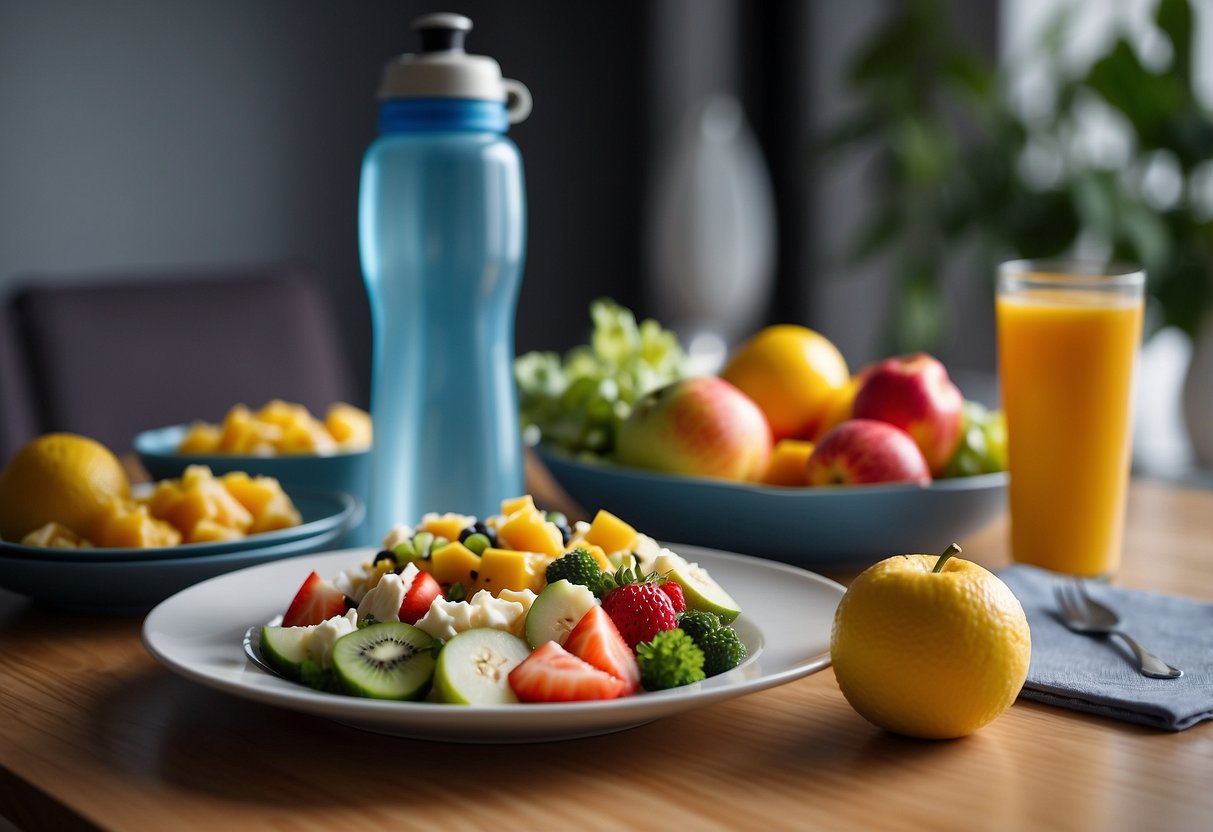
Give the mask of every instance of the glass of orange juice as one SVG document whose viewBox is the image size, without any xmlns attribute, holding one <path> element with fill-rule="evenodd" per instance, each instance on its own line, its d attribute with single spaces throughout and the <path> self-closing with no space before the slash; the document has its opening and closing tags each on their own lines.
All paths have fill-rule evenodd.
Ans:
<svg viewBox="0 0 1213 832">
<path fill-rule="evenodd" d="M 1013 560 L 1064 573 L 1094 577 L 1109 577 L 1119 566 L 1130 465 L 1133 374 L 1142 335 L 1145 272 L 1133 266 L 1066 260 L 1018 260 L 999 266 L 996 298 L 1000 387 L 1007 427 L 1010 480 L 1010 541 Z"/>
</svg>

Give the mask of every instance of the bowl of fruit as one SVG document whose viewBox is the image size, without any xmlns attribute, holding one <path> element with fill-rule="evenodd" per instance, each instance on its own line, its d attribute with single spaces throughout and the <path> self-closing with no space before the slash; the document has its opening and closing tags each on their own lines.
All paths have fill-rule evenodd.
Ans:
<svg viewBox="0 0 1213 832">
<path fill-rule="evenodd" d="M 784 324 L 765 328 L 737 348 L 717 374 L 693 373 L 675 337 L 651 320 L 638 323 L 627 309 L 599 300 L 592 308 L 594 329 L 590 342 L 565 354 L 527 353 L 516 361 L 524 436 L 557 482 L 578 504 L 603 506 L 633 518 L 663 540 L 718 547 L 804 566 L 865 565 L 895 552 L 933 551 L 983 529 L 1004 512 L 1006 504 L 1006 433 L 1001 413 L 965 396 L 939 360 L 925 353 L 888 357 L 852 372 L 838 349 L 823 335 L 805 327 Z"/>
<path fill-rule="evenodd" d="M 217 475 L 204 465 L 190 466 L 178 477 L 132 485 L 121 462 L 102 444 L 74 433 L 52 433 L 34 438 L 0 468 L 0 586 L 57 607 L 95 611 L 140 612 L 188 584 L 245 566 L 322 549 L 333 545 L 358 518 L 360 507 L 353 498 L 339 492 L 287 490 L 274 478 L 237 471 Z"/>
<path fill-rule="evenodd" d="M 359 511 L 365 506 L 369 484 L 369 451 L 372 438 L 371 418 L 366 411 L 345 403 L 333 403 L 322 418 L 311 413 L 305 405 L 274 399 L 255 410 L 241 404 L 233 406 L 219 422 L 199 421 L 147 430 L 136 435 L 132 444 L 142 465 L 154 479 L 178 476 L 190 466 L 204 465 L 217 474 L 239 472 L 272 477 L 286 487 L 298 490 L 340 492 L 352 496 L 359 504 Z M 365 544 L 365 529 L 360 519 L 341 542 L 351 546 Z"/>
</svg>

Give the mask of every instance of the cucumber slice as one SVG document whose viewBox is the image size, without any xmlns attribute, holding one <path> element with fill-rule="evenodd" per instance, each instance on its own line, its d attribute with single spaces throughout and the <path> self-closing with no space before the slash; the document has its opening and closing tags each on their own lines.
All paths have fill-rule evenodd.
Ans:
<svg viewBox="0 0 1213 832">
<path fill-rule="evenodd" d="M 261 629 L 261 653 L 266 662 L 285 677 L 298 681 L 301 677 L 301 665 L 308 657 L 308 644 L 315 628 L 311 626 L 299 627 L 285 627 L 264 625 Z"/>
<path fill-rule="evenodd" d="M 533 649 L 548 641 L 563 643 L 572 629 L 590 608 L 598 602 L 595 596 L 587 587 L 562 579 L 546 585 L 533 602 L 528 612 L 525 624 L 526 641 Z"/>
<path fill-rule="evenodd" d="M 727 624 L 735 620 L 741 613 L 740 606 L 709 574 L 706 570 L 668 550 L 663 550 L 655 559 L 655 571 L 659 573 L 667 573 L 669 579 L 675 581 L 682 587 L 687 608 L 715 613 Z"/>
<path fill-rule="evenodd" d="M 397 621 L 378 623 L 344 635 L 334 645 L 331 658 L 334 670 L 344 689 L 354 695 L 379 699 L 409 700 L 420 699 L 427 692 L 434 672 L 433 639 L 425 632 L 409 624 Z"/>
<path fill-rule="evenodd" d="M 460 704 L 483 705 L 514 703 L 518 702 L 509 685 L 508 673 L 529 655 L 530 649 L 522 639 L 505 631 L 489 628 L 474 628 L 458 634 L 444 645 L 437 660 L 434 678 L 434 692 L 439 701 Z"/>
</svg>

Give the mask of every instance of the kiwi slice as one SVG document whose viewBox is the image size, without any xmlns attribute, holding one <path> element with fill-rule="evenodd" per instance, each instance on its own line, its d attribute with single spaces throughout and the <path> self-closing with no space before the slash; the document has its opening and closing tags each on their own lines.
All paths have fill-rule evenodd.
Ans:
<svg viewBox="0 0 1213 832">
<path fill-rule="evenodd" d="M 572 629 L 597 601 L 594 595 L 587 587 L 562 579 L 546 585 L 533 602 L 528 612 L 525 624 L 526 641 L 533 649 L 548 641 L 563 643 Z"/>
<path fill-rule="evenodd" d="M 425 632 L 409 624 L 397 621 L 377 623 L 344 635 L 334 645 L 331 658 L 334 669 L 344 689 L 354 695 L 379 699 L 407 700 L 420 699 L 427 691 L 434 672 L 433 639 Z"/>
<path fill-rule="evenodd" d="M 530 654 L 530 648 L 522 639 L 508 632 L 489 628 L 474 628 L 458 634 L 444 644 L 437 660 L 434 681 L 434 692 L 441 701 L 460 704 L 484 705 L 514 703 L 518 701 L 509 686 L 508 673 Z"/>
</svg>

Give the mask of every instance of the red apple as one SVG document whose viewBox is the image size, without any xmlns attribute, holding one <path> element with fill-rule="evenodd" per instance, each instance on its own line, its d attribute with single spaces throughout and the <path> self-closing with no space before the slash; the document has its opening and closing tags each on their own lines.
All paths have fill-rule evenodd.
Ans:
<svg viewBox="0 0 1213 832">
<path fill-rule="evenodd" d="M 885 359 L 865 370 L 863 380 L 856 392 L 852 408 L 852 418 L 881 420 L 896 426 L 908 433 L 919 446 L 934 476 L 942 472 L 957 448 L 963 433 L 963 396 L 951 380 L 943 364 L 927 353 Z"/>
<path fill-rule="evenodd" d="M 886 422 L 869 419 L 851 419 L 836 425 L 817 443 L 806 464 L 807 479 L 810 485 L 846 484 L 850 485 L 901 482 L 929 483 L 932 479 L 928 465 L 918 445 L 905 431 Z"/>
<path fill-rule="evenodd" d="M 758 479 L 765 471 L 772 444 L 771 432 L 765 416 L 753 401 L 729 382 L 717 377 L 693 377 L 674 382 L 641 398 L 619 428 L 616 439 L 616 459 L 620 464 L 672 473 L 740 480 Z"/>
</svg>

